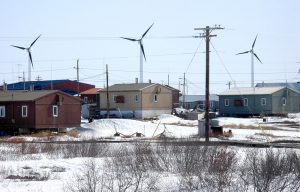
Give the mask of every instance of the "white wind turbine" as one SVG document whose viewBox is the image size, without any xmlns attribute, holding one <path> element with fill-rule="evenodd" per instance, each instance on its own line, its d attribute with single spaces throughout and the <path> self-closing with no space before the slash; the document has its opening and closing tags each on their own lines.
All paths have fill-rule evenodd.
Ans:
<svg viewBox="0 0 300 192">
<path fill-rule="evenodd" d="M 121 37 L 121 38 L 131 41 L 137 41 L 139 43 L 140 47 L 140 82 L 143 83 L 143 56 L 146 62 L 146 58 L 143 45 L 142 41 L 145 36 L 153 25 L 154 23 L 144 32 L 144 33 L 140 39 L 135 39 L 131 38 Z"/>
<path fill-rule="evenodd" d="M 26 50 L 28 54 L 29 58 L 28 63 L 28 81 L 31 81 L 31 66 L 33 69 L 33 63 L 32 59 L 31 50 L 32 47 L 35 43 L 40 37 L 42 35 L 39 35 L 31 44 L 30 46 L 26 48 L 27 47 L 14 46 L 16 45 L 10 45 L 12 46 L 19 49 Z"/>
<path fill-rule="evenodd" d="M 254 87 L 254 55 L 260 63 L 262 63 L 258 56 L 257 55 L 254 51 L 254 47 L 256 42 L 257 36 L 256 34 L 256 37 L 252 45 L 252 48 L 248 51 L 242 52 L 235 55 L 237 55 L 249 53 L 251 53 L 251 87 Z"/>
</svg>

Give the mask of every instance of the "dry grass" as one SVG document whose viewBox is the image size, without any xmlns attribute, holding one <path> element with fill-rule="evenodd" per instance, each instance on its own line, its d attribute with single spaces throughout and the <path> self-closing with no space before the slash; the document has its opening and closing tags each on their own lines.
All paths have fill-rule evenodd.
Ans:
<svg viewBox="0 0 300 192">
<path fill-rule="evenodd" d="M 70 136 L 71 137 L 78 138 L 79 136 L 79 132 L 73 129 L 73 130 L 67 132 L 66 135 Z"/>
<path fill-rule="evenodd" d="M 275 127 L 269 126 L 248 125 L 236 124 L 227 124 L 222 126 L 224 127 L 223 128 L 239 129 L 246 129 L 261 130 L 261 129 L 266 130 L 280 130 L 280 129 Z"/>
</svg>

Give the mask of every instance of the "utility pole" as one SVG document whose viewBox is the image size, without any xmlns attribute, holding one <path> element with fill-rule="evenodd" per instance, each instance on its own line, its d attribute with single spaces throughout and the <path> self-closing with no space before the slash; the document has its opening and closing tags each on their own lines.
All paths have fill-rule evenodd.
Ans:
<svg viewBox="0 0 300 192">
<path fill-rule="evenodd" d="M 213 27 L 206 26 L 205 28 L 196 28 L 193 30 L 202 30 L 204 33 L 199 36 L 195 36 L 198 37 L 207 39 L 206 40 L 206 76 L 205 99 L 205 141 L 208 142 L 209 142 L 209 129 L 210 125 L 209 118 L 209 64 L 210 60 L 209 56 L 210 48 L 210 39 L 211 37 L 215 37 L 217 35 L 211 35 L 212 31 L 221 29 L 225 29 L 219 26 L 221 25 L 216 25 Z"/>
<path fill-rule="evenodd" d="M 77 59 L 77 65 L 78 66 L 74 67 L 77 71 L 77 89 L 78 97 L 80 92 L 79 85 L 79 59 Z"/>
<path fill-rule="evenodd" d="M 25 90 L 25 72 L 23 70 L 23 90 Z"/>
<path fill-rule="evenodd" d="M 42 77 L 38 75 L 36 78 L 37 81 L 41 81 L 42 79 Z"/>
<path fill-rule="evenodd" d="M 108 82 L 108 66 L 106 63 L 106 86 L 107 92 L 106 90 L 107 104 L 107 118 L 109 118 L 109 107 L 110 109 L 109 101 L 109 97 Z"/>
<path fill-rule="evenodd" d="M 186 106 L 185 103 L 185 80 L 186 82 L 185 78 L 185 74 L 184 72 L 183 83 L 183 108 L 187 107 Z"/>
<path fill-rule="evenodd" d="M 225 85 L 228 85 L 229 90 L 231 87 L 231 82 L 230 81 Z"/>
</svg>

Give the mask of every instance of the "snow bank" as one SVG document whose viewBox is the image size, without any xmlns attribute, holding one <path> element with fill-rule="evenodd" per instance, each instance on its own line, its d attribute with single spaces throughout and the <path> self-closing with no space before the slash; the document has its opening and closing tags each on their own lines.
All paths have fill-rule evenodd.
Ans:
<svg viewBox="0 0 300 192">
<path fill-rule="evenodd" d="M 127 119 L 104 119 L 96 120 L 91 123 L 82 124 L 83 129 L 77 129 L 82 137 L 90 137 L 97 138 L 112 137 L 116 132 L 121 133 L 121 136 L 129 136 L 133 135 L 138 132 L 138 133 L 142 133 L 146 137 L 152 137 L 157 135 L 163 132 L 167 132 L 175 137 L 188 137 L 197 134 L 197 127 L 195 126 L 192 127 L 188 126 L 181 126 L 176 124 L 182 121 L 180 118 L 172 116 L 164 115 L 160 117 L 160 120 L 152 121 L 146 121 L 148 122 L 143 121 Z"/>
</svg>

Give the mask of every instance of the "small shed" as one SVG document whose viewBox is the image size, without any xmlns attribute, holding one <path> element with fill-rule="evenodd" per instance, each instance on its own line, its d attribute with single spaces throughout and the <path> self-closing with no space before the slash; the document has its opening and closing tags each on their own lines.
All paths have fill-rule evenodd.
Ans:
<svg viewBox="0 0 300 192">
<path fill-rule="evenodd" d="M 81 122 L 81 103 L 80 99 L 74 97 L 61 91 L 55 90 L 44 90 L 42 91 L 0 91 L 0 130 L 10 133 L 16 132 L 29 131 L 33 131 L 43 129 L 54 129 L 59 130 L 65 128 L 75 127 L 79 127 Z"/>
</svg>

